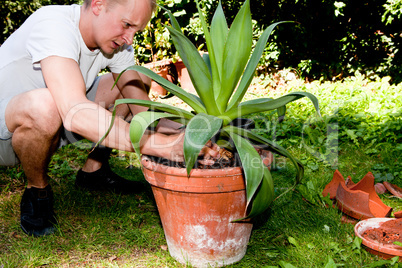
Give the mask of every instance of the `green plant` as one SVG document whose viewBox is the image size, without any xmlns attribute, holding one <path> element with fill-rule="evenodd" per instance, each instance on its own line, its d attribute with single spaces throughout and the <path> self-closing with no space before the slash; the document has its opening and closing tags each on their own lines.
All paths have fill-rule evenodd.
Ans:
<svg viewBox="0 0 402 268">
<path fill-rule="evenodd" d="M 208 54 L 201 55 L 191 41 L 181 32 L 181 28 L 172 13 L 167 10 L 170 17 L 172 26 L 168 28 L 179 55 L 188 69 L 193 84 L 197 92 L 198 96 L 189 93 L 161 77 L 150 70 L 141 66 L 132 66 L 127 69 L 138 71 L 152 78 L 191 107 L 193 111 L 189 111 L 157 102 L 129 99 L 116 100 L 116 105 L 127 103 L 151 107 L 153 110 L 136 114 L 130 125 L 130 136 L 135 151 L 139 154 L 139 142 L 147 128 L 161 118 L 167 118 L 180 121 L 186 125 L 184 144 L 184 156 L 188 175 L 194 166 L 200 151 L 206 143 L 214 137 L 218 137 L 217 143 L 226 148 L 234 150 L 224 139 L 231 139 L 240 158 L 245 175 L 248 211 L 247 217 L 253 217 L 263 212 L 268 208 L 274 197 L 273 181 L 269 170 L 263 163 L 255 147 L 263 145 L 271 151 L 275 153 L 289 158 L 296 169 L 296 184 L 303 178 L 303 165 L 290 154 L 287 150 L 268 139 L 249 131 L 230 124 L 234 119 L 255 113 L 272 110 L 277 110 L 279 117 L 283 117 L 286 110 L 286 104 L 307 96 L 313 103 L 319 114 L 318 101 L 315 96 L 307 92 L 296 92 L 285 95 L 277 99 L 263 98 L 242 102 L 244 96 L 248 89 L 268 39 L 272 31 L 280 22 L 271 25 L 265 29 L 252 52 L 253 32 L 249 0 L 246 0 L 229 29 L 223 11 L 221 3 L 217 7 L 209 29 L 198 3 L 199 15 L 202 25 L 208 50 Z"/>
</svg>

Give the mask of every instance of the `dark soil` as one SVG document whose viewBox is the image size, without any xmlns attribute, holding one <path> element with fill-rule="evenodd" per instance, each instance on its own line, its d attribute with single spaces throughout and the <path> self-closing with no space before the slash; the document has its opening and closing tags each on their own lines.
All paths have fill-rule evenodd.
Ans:
<svg viewBox="0 0 402 268">
<path fill-rule="evenodd" d="M 205 165 L 201 163 L 197 160 L 193 169 L 218 169 L 230 167 L 236 167 L 240 166 L 240 162 L 237 157 L 227 158 L 222 157 L 218 159 L 217 159 L 213 165 Z M 186 166 L 184 162 L 177 162 L 171 161 L 167 159 L 148 155 L 146 156 L 156 163 L 172 167 L 182 168 L 186 168 Z M 198 160 L 203 160 L 202 156 Z"/>
<path fill-rule="evenodd" d="M 378 228 L 374 228 L 366 230 L 362 235 L 364 237 L 370 240 L 373 240 L 379 242 L 383 244 L 392 244 L 397 241 L 402 243 L 402 219 L 396 219 L 398 220 L 393 220 L 387 221 L 381 224 Z"/>
</svg>

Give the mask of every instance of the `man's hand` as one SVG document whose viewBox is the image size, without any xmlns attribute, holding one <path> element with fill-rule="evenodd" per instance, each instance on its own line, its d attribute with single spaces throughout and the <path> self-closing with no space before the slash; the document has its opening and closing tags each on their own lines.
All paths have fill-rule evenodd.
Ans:
<svg viewBox="0 0 402 268">
<path fill-rule="evenodd" d="M 151 155 L 165 158 L 172 161 L 179 162 L 184 162 L 183 146 L 185 131 L 177 134 L 167 135 L 155 132 L 151 134 L 145 135 L 142 141 L 141 152 L 143 154 Z M 209 140 L 208 143 L 204 146 L 199 155 L 204 157 L 201 164 L 208 165 L 212 165 L 219 156 L 219 152 L 220 148 L 216 144 L 212 144 Z"/>
</svg>

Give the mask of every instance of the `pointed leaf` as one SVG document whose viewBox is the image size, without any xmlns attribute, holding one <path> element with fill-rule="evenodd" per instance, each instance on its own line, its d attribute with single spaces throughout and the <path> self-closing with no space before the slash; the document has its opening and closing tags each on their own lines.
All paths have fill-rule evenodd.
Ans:
<svg viewBox="0 0 402 268">
<path fill-rule="evenodd" d="M 215 98 L 221 111 L 225 111 L 229 100 L 239 82 L 240 78 L 249 59 L 252 45 L 252 24 L 250 8 L 250 1 L 246 0 L 236 16 L 230 28 L 226 42 L 224 51 L 222 67 L 221 86 L 219 96 Z"/>
<path fill-rule="evenodd" d="M 213 41 L 210 33 L 208 27 L 208 25 L 199 4 L 198 0 L 196 0 L 197 7 L 200 20 L 203 30 L 206 43 L 209 56 L 210 64 L 211 81 L 214 95 L 210 95 L 210 98 L 214 99 L 219 95 L 214 93 L 219 91 L 220 87 L 221 76 L 219 72 L 219 68 L 216 59 L 216 58 L 220 56 L 215 54 L 215 50 L 213 45 Z M 221 114 L 224 111 L 220 111 Z M 219 107 L 216 108 L 219 109 Z"/>
<path fill-rule="evenodd" d="M 134 70 L 146 75 L 152 79 L 182 100 L 198 113 L 206 112 L 204 105 L 193 95 L 187 92 L 181 88 L 169 81 L 154 72 L 146 67 L 134 65 L 129 67 L 120 73 L 116 80 L 115 85 L 120 77 L 125 71 L 130 70 Z"/>
<path fill-rule="evenodd" d="M 158 6 L 168 13 L 169 17 L 171 21 L 171 24 L 173 28 L 179 31 L 181 31 L 181 28 L 178 22 L 175 17 L 171 12 L 171 11 L 167 9 L 162 6 Z"/>
<path fill-rule="evenodd" d="M 270 172 L 268 168 L 264 166 L 264 173 L 262 181 L 249 207 L 249 211 L 246 217 L 246 219 L 248 218 L 252 218 L 262 213 L 267 210 L 274 199 L 274 185 L 272 177 Z"/>
<path fill-rule="evenodd" d="M 166 104 L 153 101 L 136 99 L 117 99 L 115 103 L 115 108 L 117 105 L 124 104 L 133 104 L 151 108 L 152 110 L 165 112 L 182 117 L 187 119 L 191 119 L 195 115 L 183 109 Z"/>
<path fill-rule="evenodd" d="M 233 141 L 240 158 L 242 166 L 245 176 L 246 183 L 247 203 L 247 207 L 261 183 L 262 178 L 264 173 L 263 169 L 265 167 L 262 161 L 260 156 L 254 147 L 247 140 L 240 136 L 232 132 L 228 132 Z"/>
<path fill-rule="evenodd" d="M 149 126 L 156 121 L 162 118 L 177 118 L 180 117 L 166 113 L 150 112 L 146 111 L 148 112 L 141 112 L 135 115 L 132 120 L 130 124 L 130 138 L 134 149 L 139 158 L 139 160 L 141 155 L 140 150 L 140 142 L 143 135 Z"/>
<path fill-rule="evenodd" d="M 235 93 L 232 98 L 228 106 L 228 109 L 235 107 L 240 103 L 248 89 L 249 86 L 255 74 L 255 71 L 257 67 L 263 52 L 266 46 L 266 44 L 273 30 L 278 24 L 287 22 L 276 22 L 278 23 L 271 24 L 263 33 L 260 37 L 256 45 L 240 82 Z"/>
<path fill-rule="evenodd" d="M 211 101 L 208 101 L 214 93 L 213 94 L 212 79 L 208 67 L 202 58 L 200 54 L 191 41 L 181 32 L 174 29 L 170 27 L 167 27 L 171 34 L 174 45 L 178 52 L 185 66 L 187 67 L 189 75 L 196 91 L 199 96 L 203 101 L 206 108 L 209 114 L 217 115 L 219 112 L 215 102 Z"/>
<path fill-rule="evenodd" d="M 226 40 L 229 31 L 225 16 L 222 7 L 220 0 L 218 6 L 214 14 L 211 24 L 211 39 L 213 46 L 218 76 L 213 78 L 214 86 L 215 96 L 218 96 L 219 91 L 222 72 L 223 57 Z"/>
<path fill-rule="evenodd" d="M 300 161 L 291 155 L 286 149 L 279 145 L 275 143 L 248 130 L 234 127 L 229 125 L 230 126 L 225 126 L 222 130 L 229 133 L 232 132 L 242 136 L 248 139 L 253 141 L 253 143 L 260 147 L 262 146 L 264 150 L 268 150 L 273 153 L 281 155 L 288 158 L 292 163 L 296 170 L 296 178 L 294 186 L 288 190 L 281 194 L 282 195 L 286 194 L 289 191 L 295 188 L 299 184 L 302 179 L 304 175 L 304 168 Z"/>
<path fill-rule="evenodd" d="M 187 125 L 185 133 L 184 143 L 183 147 L 185 160 L 186 161 L 187 173 L 189 174 L 195 163 L 201 150 L 204 146 L 220 129 L 222 125 L 222 119 L 217 118 L 217 117 L 201 113 L 193 117 Z"/>
<path fill-rule="evenodd" d="M 289 103 L 304 97 L 308 97 L 312 102 L 319 116 L 320 116 L 320 111 L 319 107 L 318 100 L 313 94 L 306 92 L 293 92 L 275 99 L 268 98 L 264 98 L 256 99 L 248 101 L 241 103 L 236 107 L 234 107 L 223 115 L 222 114 L 222 118 L 224 118 L 232 120 L 238 117 L 254 113 L 263 112 L 272 110 L 280 108 L 284 106 Z M 225 120 L 224 125 L 227 122 Z"/>
</svg>

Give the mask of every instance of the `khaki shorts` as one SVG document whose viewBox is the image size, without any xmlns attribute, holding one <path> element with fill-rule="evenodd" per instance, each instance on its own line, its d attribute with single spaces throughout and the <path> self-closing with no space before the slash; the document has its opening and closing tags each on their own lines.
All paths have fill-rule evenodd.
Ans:
<svg viewBox="0 0 402 268">
<path fill-rule="evenodd" d="M 0 100 L 0 166 L 12 166 L 18 164 L 20 162 L 12 147 L 12 133 L 8 129 L 5 123 L 5 110 L 7 105 L 12 97 L 9 97 L 4 99 Z M 74 133 L 67 131 L 63 128 L 61 133 L 61 137 L 59 143 L 59 148 L 65 145 L 77 142 L 77 141 L 82 140 L 82 137 Z M 99 75 L 95 80 L 91 87 L 87 92 L 87 97 L 89 100 L 94 101 L 100 79 Z"/>
</svg>

